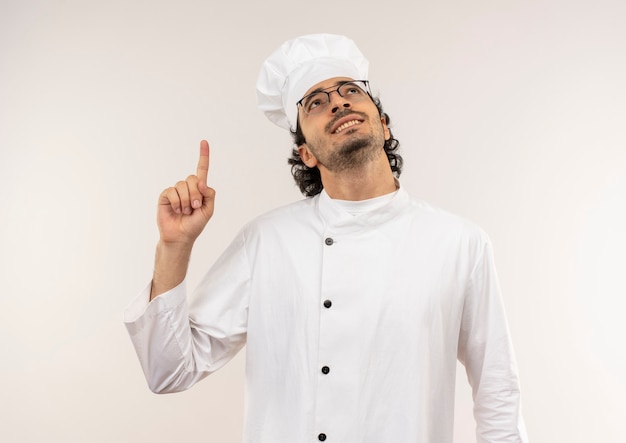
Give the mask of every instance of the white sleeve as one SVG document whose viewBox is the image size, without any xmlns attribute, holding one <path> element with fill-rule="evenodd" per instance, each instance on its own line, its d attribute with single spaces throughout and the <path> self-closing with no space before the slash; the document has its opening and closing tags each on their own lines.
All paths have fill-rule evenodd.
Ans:
<svg viewBox="0 0 626 443">
<path fill-rule="evenodd" d="M 243 235 L 239 235 L 206 275 L 194 293 L 192 309 L 187 301 L 186 281 L 149 302 L 151 284 L 147 286 L 125 310 L 124 321 L 150 389 L 156 393 L 167 393 L 185 390 L 224 365 L 244 346 L 246 340 L 249 269 L 244 246 Z"/>
<path fill-rule="evenodd" d="M 464 364 L 473 394 L 477 443 L 528 443 L 522 415 L 519 383 L 516 363 L 493 259 L 491 244 L 487 242 L 478 258 L 470 279 L 465 297 L 457 358 Z"/>
</svg>

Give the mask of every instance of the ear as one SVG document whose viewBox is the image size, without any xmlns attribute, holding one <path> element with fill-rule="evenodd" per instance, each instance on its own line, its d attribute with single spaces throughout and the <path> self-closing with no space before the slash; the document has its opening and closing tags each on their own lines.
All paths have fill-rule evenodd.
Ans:
<svg viewBox="0 0 626 443">
<path fill-rule="evenodd" d="M 318 162 L 316 158 L 305 143 L 305 144 L 302 145 L 298 147 L 298 151 L 301 158 L 304 163 L 307 167 L 312 168 L 316 166 Z"/>
<path fill-rule="evenodd" d="M 382 116 L 384 117 L 381 117 L 381 123 L 383 128 L 384 136 L 385 140 L 389 140 L 391 138 L 391 134 L 388 126 L 386 117 Z"/>
</svg>

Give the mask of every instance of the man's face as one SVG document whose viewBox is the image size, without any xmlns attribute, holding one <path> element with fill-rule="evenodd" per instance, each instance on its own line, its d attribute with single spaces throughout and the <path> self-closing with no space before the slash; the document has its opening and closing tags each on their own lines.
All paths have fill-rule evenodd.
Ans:
<svg viewBox="0 0 626 443">
<path fill-rule="evenodd" d="M 379 114 L 377 107 L 369 97 L 354 103 L 346 93 L 343 98 L 335 91 L 330 93 L 330 101 L 327 106 L 322 112 L 314 114 L 307 114 L 300 106 L 299 111 L 299 124 L 306 141 L 299 149 L 301 157 L 307 166 L 312 167 L 317 166 L 323 174 L 325 169 L 332 172 L 340 172 L 344 170 L 356 168 L 379 157 L 384 145 L 384 141 L 391 136 L 386 124 Z M 308 90 L 305 96 L 315 91 L 321 90 L 332 91 L 342 82 L 353 79 L 340 77 L 326 80 L 315 85 Z"/>
</svg>

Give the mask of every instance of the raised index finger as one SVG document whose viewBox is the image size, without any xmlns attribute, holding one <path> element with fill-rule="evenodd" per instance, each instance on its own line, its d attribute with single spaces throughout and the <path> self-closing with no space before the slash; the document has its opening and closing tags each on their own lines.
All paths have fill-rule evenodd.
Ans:
<svg viewBox="0 0 626 443">
<path fill-rule="evenodd" d="M 209 165 L 209 146 L 207 140 L 202 140 L 200 144 L 200 154 L 197 169 L 197 176 L 200 182 L 207 186 L 207 181 Z"/>
</svg>

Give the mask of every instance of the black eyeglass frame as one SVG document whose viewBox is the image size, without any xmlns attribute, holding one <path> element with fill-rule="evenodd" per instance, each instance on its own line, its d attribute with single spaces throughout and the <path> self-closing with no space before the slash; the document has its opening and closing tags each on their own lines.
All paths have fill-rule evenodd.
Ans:
<svg viewBox="0 0 626 443">
<path fill-rule="evenodd" d="M 314 95 L 321 93 L 325 93 L 328 98 L 328 103 L 330 103 L 330 93 L 336 92 L 340 97 L 344 97 L 339 91 L 340 88 L 346 84 L 355 83 L 357 87 L 365 91 L 369 97 L 373 100 L 368 80 L 346 80 L 339 82 L 335 85 L 325 89 L 317 90 L 303 97 L 296 103 L 297 107 L 302 107 L 304 112 L 307 114 L 311 113 L 307 112 L 303 104 L 306 99 Z M 366 88 L 361 88 L 357 83 L 362 83 Z"/>
</svg>

